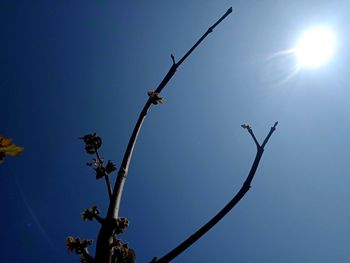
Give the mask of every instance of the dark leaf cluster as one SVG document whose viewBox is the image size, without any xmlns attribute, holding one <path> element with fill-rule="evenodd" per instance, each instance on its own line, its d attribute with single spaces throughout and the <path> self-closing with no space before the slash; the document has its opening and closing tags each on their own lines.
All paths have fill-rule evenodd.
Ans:
<svg viewBox="0 0 350 263">
<path fill-rule="evenodd" d="M 92 154 L 96 153 L 96 150 L 100 148 L 102 144 L 102 139 L 94 133 L 93 134 L 89 134 L 82 137 L 80 139 L 84 141 L 85 145 L 85 149 L 87 153 Z"/>
<path fill-rule="evenodd" d="M 79 255 L 83 254 L 85 250 L 88 246 L 92 244 L 92 240 L 82 240 L 78 237 L 75 238 L 71 236 L 68 236 L 66 239 L 66 243 L 68 251 L 70 252 L 74 252 Z"/>
<path fill-rule="evenodd" d="M 118 218 L 117 221 L 116 233 L 119 234 L 123 233 L 129 225 L 129 222 L 127 218 Z"/>
<path fill-rule="evenodd" d="M 147 93 L 150 98 L 151 103 L 155 105 L 159 104 L 163 104 L 164 100 L 163 102 L 163 97 L 161 97 L 159 93 L 152 91 L 148 91 Z"/>
<path fill-rule="evenodd" d="M 127 246 L 129 245 L 127 244 L 123 244 L 121 240 L 117 240 L 112 244 L 113 248 L 112 247 L 113 251 L 112 262 L 115 263 L 134 263 L 136 262 L 136 258 L 135 251 Z"/>
<path fill-rule="evenodd" d="M 106 166 L 104 166 L 103 161 L 103 159 L 92 159 L 92 161 L 87 163 L 88 166 L 94 166 L 94 169 L 96 173 L 96 179 L 98 179 L 102 178 L 107 175 L 116 170 L 116 166 L 110 159 L 107 163 Z"/>
<path fill-rule="evenodd" d="M 95 216 L 100 214 L 100 210 L 95 206 L 91 206 L 93 207 L 84 210 L 81 215 L 84 222 L 85 221 L 92 221 L 95 217 Z"/>
</svg>

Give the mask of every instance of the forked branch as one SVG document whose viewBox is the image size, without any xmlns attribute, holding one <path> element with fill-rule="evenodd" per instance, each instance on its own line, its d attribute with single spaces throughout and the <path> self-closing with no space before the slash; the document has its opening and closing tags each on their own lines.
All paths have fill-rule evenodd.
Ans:
<svg viewBox="0 0 350 263">
<path fill-rule="evenodd" d="M 247 129 L 249 133 L 252 137 L 257 147 L 257 150 L 255 158 L 248 175 L 240 190 L 238 192 L 226 206 L 220 211 L 210 220 L 198 230 L 179 245 L 167 254 L 159 259 L 155 258 L 152 261 L 152 263 L 166 263 L 174 259 L 193 244 L 200 238 L 205 234 L 223 218 L 243 197 L 248 191 L 255 174 L 264 151 L 264 147 L 275 130 L 278 123 L 277 121 L 271 128 L 268 134 L 262 144 L 260 145 L 255 136 L 250 126 L 245 124 L 242 125 L 242 128 Z"/>
</svg>

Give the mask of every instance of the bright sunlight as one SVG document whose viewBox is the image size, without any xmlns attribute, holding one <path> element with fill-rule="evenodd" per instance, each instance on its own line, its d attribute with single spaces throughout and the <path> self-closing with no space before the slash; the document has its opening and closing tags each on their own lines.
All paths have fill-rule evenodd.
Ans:
<svg viewBox="0 0 350 263">
<path fill-rule="evenodd" d="M 336 39 L 335 34 L 330 28 L 324 27 L 317 27 L 304 32 L 298 41 L 295 47 L 294 52 L 297 57 L 300 68 L 313 68 L 318 67 L 326 63 L 334 53 L 336 44 Z"/>
<path fill-rule="evenodd" d="M 331 58 L 334 53 L 337 46 L 337 41 L 335 32 L 330 27 L 324 26 L 317 26 L 305 31 L 299 37 L 294 46 L 288 49 L 282 50 L 274 53 L 267 58 L 268 63 L 266 68 L 273 68 L 277 71 L 272 74 L 276 87 L 286 83 L 297 74 L 302 69 L 314 69 L 326 64 Z"/>
</svg>

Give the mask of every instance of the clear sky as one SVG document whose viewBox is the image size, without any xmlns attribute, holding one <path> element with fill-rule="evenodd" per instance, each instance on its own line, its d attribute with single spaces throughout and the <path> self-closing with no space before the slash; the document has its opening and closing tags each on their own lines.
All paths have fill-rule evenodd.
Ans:
<svg viewBox="0 0 350 263">
<path fill-rule="evenodd" d="M 255 154 L 255 147 L 248 133 L 239 126 L 243 123 L 250 123 L 257 137 L 262 139 L 277 119 L 279 124 L 266 149 L 251 190 L 228 216 L 174 262 L 313 263 L 350 262 L 349 244 L 350 234 L 349 112 L 350 108 L 349 45 L 350 1 L 228 1 L 220 0 L 184 1 L 0 1 L 0 80 L 1 110 L 0 134 L 14 138 L 15 143 L 26 148 L 21 156 L 7 159 L 0 167 L 1 240 L 0 263 L 36 262 L 79 262 L 78 256 L 67 254 L 64 240 L 69 235 L 95 239 L 99 226 L 94 222 L 82 223 L 80 212 L 95 204 L 105 213 L 107 204 L 107 194 L 103 180 L 96 181 L 93 172 L 85 164 L 89 159 L 77 137 L 96 131 L 103 139 L 102 155 L 119 165 L 132 128 L 147 97 L 147 91 L 155 88 L 171 65 L 170 53 L 178 58 L 232 5 L 233 12 L 182 65 L 163 93 L 165 104 L 151 108 L 136 146 L 123 196 L 121 214 L 130 220 L 130 227 L 121 238 L 136 250 L 138 262 L 148 262 L 155 256 L 162 256 L 215 214 L 241 187 Z M 292 55 L 273 55 L 278 52 L 292 48 L 304 30 L 317 25 L 331 26 L 337 35 L 337 48 L 332 58 L 319 68 L 301 70 L 291 77 L 296 61 Z"/>
</svg>

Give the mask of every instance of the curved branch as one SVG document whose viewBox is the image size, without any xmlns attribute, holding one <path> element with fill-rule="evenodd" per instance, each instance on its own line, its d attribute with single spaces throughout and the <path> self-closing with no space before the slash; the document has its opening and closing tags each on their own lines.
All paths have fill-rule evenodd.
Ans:
<svg viewBox="0 0 350 263">
<path fill-rule="evenodd" d="M 149 98 L 145 104 L 140 114 L 128 143 L 123 159 L 120 169 L 119 168 L 117 179 L 115 183 L 111 200 L 108 211 L 107 217 L 117 219 L 118 217 L 121 197 L 125 181 L 128 171 L 133 151 L 136 141 L 144 120 L 151 105 L 151 99 Z M 173 63 L 168 72 L 163 79 L 154 92 L 159 94 L 175 74 L 177 69 L 202 41 L 206 38 L 208 34 L 212 32 L 214 28 L 222 22 L 232 11 L 232 6 L 226 12 L 218 21 L 214 23 L 177 63 Z"/>
<path fill-rule="evenodd" d="M 255 174 L 264 151 L 264 147 L 267 143 L 270 137 L 275 130 L 278 122 L 277 121 L 273 127 L 270 130 L 264 141 L 264 143 L 260 146 L 254 135 L 252 129 L 248 126 L 249 128 L 241 126 L 244 128 L 247 128 L 254 141 L 258 145 L 257 152 L 255 158 L 248 175 L 240 190 L 238 192 L 226 206 L 220 211 L 210 220 L 198 230 L 179 245 L 163 257 L 159 259 L 154 258 L 151 262 L 154 263 L 166 263 L 174 259 L 193 244 L 219 222 L 231 209 L 235 207 L 237 203 L 241 200 L 248 191 L 250 189 L 250 185 L 253 179 Z"/>
<path fill-rule="evenodd" d="M 124 155 L 115 183 L 109 205 L 106 220 L 118 219 L 119 211 L 122 193 L 129 167 L 132 155 L 141 127 L 149 109 L 152 104 L 151 97 L 149 97 L 140 113 L 130 138 L 126 149 Z M 180 59 L 178 63 L 174 63 L 176 59 L 173 59 L 173 63 L 169 70 L 154 92 L 159 94 L 175 74 L 177 69 L 185 60 L 206 37 L 217 26 L 233 11 L 231 6 L 220 19 L 213 24 L 184 56 Z M 96 247 L 96 262 L 111 263 L 111 252 L 108 247 L 113 238 L 113 230 L 109 229 L 105 224 L 103 224 L 98 235 Z"/>
</svg>

